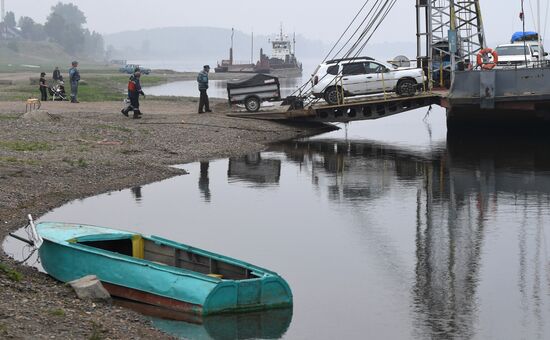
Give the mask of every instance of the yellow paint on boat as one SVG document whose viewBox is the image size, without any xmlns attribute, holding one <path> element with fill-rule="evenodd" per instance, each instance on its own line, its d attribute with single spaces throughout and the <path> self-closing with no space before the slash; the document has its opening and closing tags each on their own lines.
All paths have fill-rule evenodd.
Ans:
<svg viewBox="0 0 550 340">
<path fill-rule="evenodd" d="M 132 254 L 134 258 L 144 259 L 144 241 L 141 235 L 136 235 L 138 234 L 132 236 Z"/>
</svg>

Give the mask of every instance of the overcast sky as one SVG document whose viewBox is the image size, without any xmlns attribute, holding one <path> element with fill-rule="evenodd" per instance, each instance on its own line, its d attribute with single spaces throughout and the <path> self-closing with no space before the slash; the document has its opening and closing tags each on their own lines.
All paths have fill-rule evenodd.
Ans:
<svg viewBox="0 0 550 340">
<path fill-rule="evenodd" d="M 200 1 L 162 0 L 148 1 L 144 0 L 74 0 L 61 2 L 71 2 L 79 6 L 88 18 L 88 28 L 103 33 L 112 33 L 127 30 L 173 26 L 206 26 L 238 29 L 245 32 L 255 31 L 260 34 L 277 33 L 281 21 L 288 32 L 294 31 L 309 38 L 333 42 L 345 28 L 365 0 L 350 0 L 331 2 L 307 0 L 284 0 L 270 1 L 248 0 L 219 1 L 205 0 Z M 493 44 L 506 42 L 514 31 L 521 30 L 521 23 L 518 17 L 520 9 L 520 0 L 481 0 L 488 43 Z M 397 5 L 372 41 L 379 42 L 415 41 L 415 17 L 414 0 L 399 0 Z M 7 9 L 15 12 L 17 18 L 22 15 L 30 16 L 39 22 L 44 22 L 52 6 L 59 0 L 5 0 Z M 533 18 L 530 14 L 530 1 L 535 11 L 536 0 L 525 0 L 526 10 L 528 14 L 527 29 L 534 29 Z M 543 27 L 548 0 L 541 0 Z"/>
</svg>

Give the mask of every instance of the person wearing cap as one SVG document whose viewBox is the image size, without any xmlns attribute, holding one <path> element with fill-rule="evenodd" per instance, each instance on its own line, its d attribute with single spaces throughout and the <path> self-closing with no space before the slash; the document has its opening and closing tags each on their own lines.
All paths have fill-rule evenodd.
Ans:
<svg viewBox="0 0 550 340">
<path fill-rule="evenodd" d="M 141 75 L 141 72 L 139 68 L 136 68 L 133 75 L 130 78 L 128 84 L 128 96 L 130 103 L 127 107 L 121 110 L 122 114 L 128 117 L 128 113 L 133 110 L 133 119 L 140 119 L 142 114 L 140 110 L 139 97 L 140 94 L 145 97 L 145 95 L 141 87 L 140 79 Z"/>
<path fill-rule="evenodd" d="M 207 90 L 209 86 L 208 83 L 209 82 L 208 75 L 210 69 L 210 65 L 204 65 L 203 70 L 200 71 L 197 77 L 198 86 L 200 94 L 199 107 L 198 113 L 211 112 L 209 105 L 209 99 L 207 94 Z"/>
<path fill-rule="evenodd" d="M 77 68 L 78 64 L 77 60 L 72 62 L 72 67 L 69 71 L 69 78 L 71 86 L 71 103 L 78 103 L 77 97 L 78 91 L 78 85 L 80 80 L 80 76 L 79 72 Z"/>
</svg>

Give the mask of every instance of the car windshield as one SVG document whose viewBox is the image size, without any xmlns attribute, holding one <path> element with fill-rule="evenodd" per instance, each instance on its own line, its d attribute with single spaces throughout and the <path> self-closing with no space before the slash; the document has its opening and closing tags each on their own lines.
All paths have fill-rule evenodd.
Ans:
<svg viewBox="0 0 550 340">
<path fill-rule="evenodd" d="M 393 69 L 397 69 L 398 67 L 399 66 L 390 63 L 377 61 L 377 63 L 378 63 L 382 65 L 391 70 Z"/>
<path fill-rule="evenodd" d="M 517 56 L 530 55 L 530 51 L 529 51 L 527 46 L 518 45 L 516 46 L 503 46 L 497 47 L 496 52 L 497 52 L 499 56 Z"/>
</svg>

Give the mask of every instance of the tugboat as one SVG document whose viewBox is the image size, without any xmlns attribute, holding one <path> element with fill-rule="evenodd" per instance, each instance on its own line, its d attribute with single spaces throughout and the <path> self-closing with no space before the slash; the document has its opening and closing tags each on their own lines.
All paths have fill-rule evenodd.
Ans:
<svg viewBox="0 0 550 340">
<path fill-rule="evenodd" d="M 285 77 L 301 76 L 302 72 L 302 65 L 295 56 L 295 44 L 296 46 L 295 36 L 292 42 L 288 39 L 288 36 L 284 35 L 281 27 L 280 33 L 276 39 L 269 41 L 272 45 L 272 53 L 271 58 L 260 49 L 260 59 L 256 64 L 250 63 L 235 63 L 233 56 L 233 31 L 231 38 L 231 47 L 229 53 L 229 59 L 220 61 L 215 69 L 215 73 L 257 73 L 272 74 Z"/>
<path fill-rule="evenodd" d="M 283 30 L 281 25 L 279 36 L 275 39 L 270 41 L 272 45 L 272 54 L 270 58 L 262 52 L 264 51 L 260 49 L 260 60 L 258 64 L 262 69 L 269 68 L 270 72 L 277 75 L 288 76 L 300 76 L 302 73 L 302 64 L 299 63 L 295 55 L 296 45 L 295 33 L 294 35 L 292 43 L 287 36 L 283 34 Z"/>
</svg>

